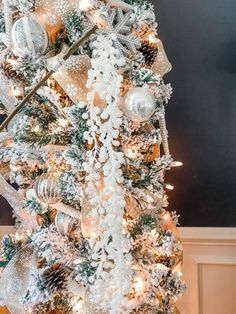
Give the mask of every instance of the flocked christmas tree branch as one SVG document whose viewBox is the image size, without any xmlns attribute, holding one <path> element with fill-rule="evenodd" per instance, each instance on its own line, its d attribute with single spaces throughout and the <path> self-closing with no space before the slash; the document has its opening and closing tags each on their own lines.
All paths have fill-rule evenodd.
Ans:
<svg viewBox="0 0 236 314">
<path fill-rule="evenodd" d="M 36 93 L 41 86 L 55 73 L 65 60 L 66 61 L 92 34 L 94 34 L 98 27 L 99 26 L 95 25 L 87 32 L 75 43 L 71 46 L 65 54 L 53 68 L 38 82 L 35 86 L 26 96 L 22 101 L 5 120 L 0 127 L 0 132 L 4 130 L 4 129 L 15 116 L 26 104 Z"/>
</svg>

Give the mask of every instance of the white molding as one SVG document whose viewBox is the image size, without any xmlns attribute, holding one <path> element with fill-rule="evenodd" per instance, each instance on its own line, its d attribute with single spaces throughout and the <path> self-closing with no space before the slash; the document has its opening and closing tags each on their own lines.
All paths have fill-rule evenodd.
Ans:
<svg viewBox="0 0 236 314">
<path fill-rule="evenodd" d="M 236 242 L 236 228 L 219 228 L 191 227 L 181 227 L 180 229 L 179 227 L 181 238 L 185 243 L 187 240 L 196 241 L 214 241 L 218 240 L 223 241 L 231 241 Z"/>
<path fill-rule="evenodd" d="M 0 226 L 0 241 L 4 235 L 7 234 L 8 234 L 14 231 L 14 226 Z"/>
</svg>

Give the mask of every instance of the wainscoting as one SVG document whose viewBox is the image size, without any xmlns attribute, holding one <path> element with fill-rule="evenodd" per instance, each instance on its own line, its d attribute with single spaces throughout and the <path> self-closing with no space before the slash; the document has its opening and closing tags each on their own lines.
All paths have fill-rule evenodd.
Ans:
<svg viewBox="0 0 236 314">
<path fill-rule="evenodd" d="M 184 263 L 183 267 L 184 279 L 187 283 L 188 289 L 178 306 L 181 314 L 236 314 L 236 228 L 180 228 L 184 247 Z M 11 232 L 12 227 L 0 227 L 0 239 L 4 233 Z M 0 309 L 0 314 L 9 313 L 4 309 Z"/>
<path fill-rule="evenodd" d="M 183 268 L 184 278 L 188 285 L 188 289 L 186 293 L 179 303 L 179 307 L 181 314 L 236 314 L 236 228 L 180 228 L 184 247 L 184 263 Z"/>
</svg>

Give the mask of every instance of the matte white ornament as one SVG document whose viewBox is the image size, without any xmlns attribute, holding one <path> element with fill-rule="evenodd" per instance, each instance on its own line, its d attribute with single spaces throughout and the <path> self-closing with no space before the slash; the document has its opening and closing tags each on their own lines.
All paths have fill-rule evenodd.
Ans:
<svg viewBox="0 0 236 314">
<path fill-rule="evenodd" d="M 135 122 L 142 122 L 147 120 L 154 114 L 156 107 L 156 100 L 152 93 L 148 90 L 144 88 L 140 87 L 136 87 L 127 92 L 123 99 L 122 106 L 122 110 L 126 117 Z"/>
<path fill-rule="evenodd" d="M 26 53 L 31 53 L 34 55 L 43 55 L 46 51 L 49 44 L 49 38 L 47 33 L 43 26 L 39 22 L 27 15 L 19 19 L 14 23 L 12 31 L 12 37 L 13 43 L 17 52 L 21 55 L 28 54 Z"/>
</svg>

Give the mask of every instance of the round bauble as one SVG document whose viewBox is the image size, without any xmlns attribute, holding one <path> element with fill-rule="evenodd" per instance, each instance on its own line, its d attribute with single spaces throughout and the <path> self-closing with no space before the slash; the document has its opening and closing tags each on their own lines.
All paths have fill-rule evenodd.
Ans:
<svg viewBox="0 0 236 314">
<path fill-rule="evenodd" d="M 122 108 L 121 108 L 123 112 L 126 116 L 128 118 L 132 121 L 135 122 L 142 122 L 146 121 L 154 114 L 156 107 L 156 100 L 153 94 L 148 90 L 144 88 L 140 87 L 135 87 L 127 92 L 124 97 L 122 103 Z"/>
<path fill-rule="evenodd" d="M 55 204 L 61 200 L 62 198 L 60 191 L 59 184 L 59 175 L 57 174 L 52 173 L 48 173 L 42 174 L 36 181 L 34 185 L 35 195 L 36 193 L 37 198 L 42 202 L 49 205 Z"/>
<path fill-rule="evenodd" d="M 26 15 L 15 22 L 12 29 L 12 37 L 13 43 L 17 52 L 21 55 L 27 54 L 31 54 L 39 56 L 44 54 L 48 48 L 49 42 L 48 34 L 42 25 L 30 16 Z"/>
<path fill-rule="evenodd" d="M 58 212 L 55 219 L 55 224 L 57 228 L 58 231 L 63 235 L 68 235 L 72 232 L 74 225 L 74 219 L 70 216 L 62 212 Z"/>
</svg>

